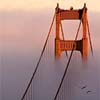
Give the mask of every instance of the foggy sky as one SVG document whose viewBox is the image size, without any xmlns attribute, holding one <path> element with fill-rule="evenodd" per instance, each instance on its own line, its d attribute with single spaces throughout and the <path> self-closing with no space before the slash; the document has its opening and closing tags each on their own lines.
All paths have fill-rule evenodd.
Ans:
<svg viewBox="0 0 100 100">
<path fill-rule="evenodd" d="M 2 99 L 0 100 L 19 100 L 21 97 L 25 88 L 26 88 L 28 82 L 31 76 L 34 69 L 34 67 L 39 56 L 43 45 L 46 38 L 47 34 L 51 21 L 54 11 L 50 10 L 49 9 L 47 13 L 46 9 L 44 12 L 38 12 L 20 11 L 0 12 L 0 50 L 1 58 L 0 56 L 1 61 L 1 65 L 0 70 L 1 75 L 0 79 L 1 85 L 1 93 Z M 100 24 L 99 20 L 100 16 L 100 13 L 89 12 L 88 16 L 89 18 L 90 28 L 93 45 L 94 53 L 96 61 L 97 66 L 99 66 L 100 65 L 99 60 L 100 57 L 99 52 L 100 47 L 99 44 L 100 38 L 99 40 L 100 33 L 99 35 L 100 27 L 99 29 Z M 65 29 L 66 33 L 72 29 L 72 27 Z M 93 64 L 92 69 L 94 69 L 95 64 L 94 66 Z M 51 33 L 54 34 L 56 33 Z"/>
</svg>

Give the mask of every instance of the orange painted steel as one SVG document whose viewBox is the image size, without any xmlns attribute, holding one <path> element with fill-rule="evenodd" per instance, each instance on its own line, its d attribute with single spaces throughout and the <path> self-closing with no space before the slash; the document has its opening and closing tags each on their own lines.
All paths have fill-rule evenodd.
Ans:
<svg viewBox="0 0 100 100">
<path fill-rule="evenodd" d="M 55 10 L 56 16 L 56 31 L 55 46 L 55 54 L 56 58 L 59 58 L 60 57 L 62 52 L 65 51 L 72 51 L 72 49 L 76 50 L 81 52 L 83 59 L 86 59 L 88 55 L 88 45 L 87 30 L 87 11 L 86 4 L 83 5 L 85 6 L 81 9 L 75 10 L 72 8 L 69 10 L 64 10 L 59 8 L 59 4 L 57 4 L 57 6 Z M 82 21 L 83 31 L 82 39 L 80 40 L 74 41 L 76 40 L 61 40 L 60 35 L 60 24 L 62 20 L 80 20 Z M 74 45 L 74 49 L 73 47 Z"/>
</svg>

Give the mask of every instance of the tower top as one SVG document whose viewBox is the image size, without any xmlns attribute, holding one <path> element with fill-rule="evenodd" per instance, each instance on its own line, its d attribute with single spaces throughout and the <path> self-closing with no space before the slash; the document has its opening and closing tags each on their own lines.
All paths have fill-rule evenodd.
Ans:
<svg viewBox="0 0 100 100">
<path fill-rule="evenodd" d="M 85 2 L 84 5 L 82 9 L 85 9 L 83 8 L 87 9 L 86 4 Z M 56 9 L 60 9 L 59 4 L 58 2 L 56 8 Z M 72 8 L 71 10 L 73 10 L 73 8 L 72 6 L 69 8 Z"/>
</svg>

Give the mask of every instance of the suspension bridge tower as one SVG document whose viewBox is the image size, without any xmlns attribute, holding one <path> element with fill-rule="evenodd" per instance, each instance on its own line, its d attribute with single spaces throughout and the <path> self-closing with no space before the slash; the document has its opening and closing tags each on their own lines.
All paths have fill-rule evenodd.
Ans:
<svg viewBox="0 0 100 100">
<path fill-rule="evenodd" d="M 76 50 L 81 52 L 83 59 L 86 59 L 88 55 L 88 44 L 87 29 L 87 8 L 85 3 L 84 6 L 82 9 L 74 10 L 72 6 L 69 10 L 60 9 L 59 6 L 59 4 L 57 4 L 57 6 L 55 10 L 56 18 L 56 30 L 55 45 L 55 54 L 56 58 L 59 58 L 60 57 L 62 52 L 65 51 L 69 51 Z M 81 40 L 77 40 L 77 37 L 78 33 L 76 36 L 75 40 L 61 40 L 60 35 L 61 37 L 60 33 L 60 29 L 61 21 L 62 21 L 65 20 L 80 20 L 82 23 L 83 31 L 82 35 L 82 39 Z"/>
<path fill-rule="evenodd" d="M 59 8 L 59 4 L 57 4 L 57 7 L 56 7 L 54 16 L 52 20 L 52 23 L 50 24 L 50 28 L 42 50 L 40 54 L 40 56 L 35 67 L 33 68 L 35 68 L 32 76 L 22 97 L 21 100 L 41 100 L 41 99 L 40 93 L 42 93 L 42 90 L 41 92 L 37 89 L 41 89 L 41 88 L 36 89 L 38 88 L 36 87 L 41 86 L 40 83 L 40 82 L 42 78 L 44 82 L 43 86 L 44 88 L 44 84 L 46 84 L 44 80 L 45 79 L 44 74 L 40 73 L 40 70 L 38 70 L 39 68 L 44 66 L 44 62 L 41 67 L 40 65 L 43 57 L 44 53 L 46 49 L 47 44 L 49 44 L 48 42 L 51 32 L 54 22 L 55 20 L 56 24 L 56 28 L 55 45 L 55 56 L 56 58 L 60 58 L 61 54 L 61 53 L 65 51 L 67 55 L 67 51 L 71 51 L 70 58 L 69 56 L 68 62 L 66 66 L 58 88 L 54 98 L 53 100 L 59 100 L 61 99 L 62 100 L 61 98 L 59 99 L 59 94 L 60 92 L 59 92 L 62 86 L 68 69 L 72 56 L 74 50 L 76 50 L 80 52 L 84 60 L 85 59 L 88 57 L 88 41 L 89 41 L 92 54 L 93 54 L 92 44 L 90 34 L 88 21 L 87 16 L 87 8 L 85 3 L 82 9 L 74 10 L 72 6 L 69 10 L 66 10 Z M 61 22 L 62 21 L 64 20 L 80 20 L 79 26 L 77 30 L 76 35 L 74 40 L 66 40 L 64 39 L 64 35 Z M 81 24 L 82 23 L 83 30 L 82 31 L 82 38 L 79 40 L 77 40 L 77 39 L 79 32 Z M 63 88 L 61 91 L 61 96 L 61 97 L 65 96 L 66 93 L 64 93 L 62 92 Z M 61 39 L 60 35 L 61 37 L 60 31 L 62 31 L 62 35 L 63 39 Z M 47 62 L 48 60 L 45 58 L 46 64 Z M 42 76 L 40 80 L 39 79 L 42 74 Z M 49 66 L 48 65 L 48 64 L 45 65 Z M 43 71 L 42 69 L 41 73 Z M 48 96 L 46 95 L 45 95 L 46 97 Z M 44 97 L 44 92 L 43 94 Z M 39 98 L 40 98 L 40 99 L 36 99 Z M 45 55 L 44 57 L 46 57 Z M 45 66 L 44 68 L 46 68 Z M 50 59 L 51 61 L 51 58 Z M 38 85 L 37 84 L 38 82 Z M 47 88 L 46 89 L 47 91 Z M 58 96 L 58 99 L 57 98 Z"/>
</svg>

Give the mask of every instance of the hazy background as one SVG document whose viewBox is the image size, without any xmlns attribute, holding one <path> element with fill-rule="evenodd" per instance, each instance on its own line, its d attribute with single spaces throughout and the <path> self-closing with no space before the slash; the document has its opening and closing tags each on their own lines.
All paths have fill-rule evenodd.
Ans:
<svg viewBox="0 0 100 100">
<path fill-rule="evenodd" d="M 89 83 L 86 80 L 87 84 L 92 83 L 91 87 L 93 91 L 96 91 L 96 95 L 92 95 L 93 99 L 98 100 L 99 100 L 99 91 L 100 86 L 99 81 L 100 80 L 99 76 L 100 76 L 99 72 L 100 68 L 99 69 L 100 64 L 99 59 L 100 59 L 99 50 L 100 48 L 99 43 L 99 39 L 100 33 L 99 35 L 100 27 L 99 29 L 100 23 L 100 9 L 97 1 L 84 1 L 85 0 L 79 1 L 74 0 L 66 2 L 68 1 L 67 0 L 63 1 L 59 0 L 53 1 L 54 0 L 49 1 L 43 0 L 44 1 L 36 0 L 38 1 L 32 0 L 25 1 L 23 0 L 19 1 L 15 0 L 4 0 L 2 1 L 0 0 L 0 51 L 0 80 L 0 100 L 19 100 L 21 97 L 26 87 L 34 69 L 35 64 L 36 66 L 37 59 L 38 59 L 46 37 L 51 21 L 53 15 L 55 10 L 56 2 L 60 2 L 61 5 L 64 9 L 65 7 L 69 9 L 72 4 L 75 8 L 83 7 L 83 2 L 87 2 L 88 9 L 88 16 L 90 27 L 91 34 L 93 45 L 94 52 L 94 56 L 92 59 L 90 55 L 88 70 L 89 71 L 85 71 L 85 73 L 89 78 L 85 79 L 87 78 L 81 78 L 85 80 L 91 79 Z M 64 24 L 64 31 L 69 32 L 70 32 L 72 28 L 76 31 L 76 24 L 72 27 L 70 23 L 69 29 L 68 27 L 67 29 L 68 23 L 66 27 Z M 54 71 L 55 72 L 60 73 L 58 69 Z M 79 86 L 85 84 L 83 81 Z M 53 74 L 53 67 L 52 69 L 51 67 L 51 71 Z M 74 67 L 73 71 L 77 70 Z M 83 69 L 80 68 L 80 73 Z M 74 74 L 70 75 L 74 76 L 75 72 Z M 78 92 L 77 90 L 76 94 L 76 96 Z M 84 72 L 82 75 L 84 76 Z M 74 63 L 75 62 L 71 63 L 74 64 Z M 79 74 L 75 75 L 78 76 L 78 75 Z M 73 98 L 70 99 L 73 100 Z M 52 66 L 48 67 L 49 68 Z M 72 79 L 75 77 L 71 78 Z M 93 79 L 91 78 L 94 77 Z"/>
</svg>

